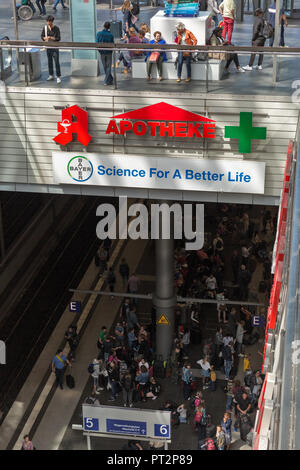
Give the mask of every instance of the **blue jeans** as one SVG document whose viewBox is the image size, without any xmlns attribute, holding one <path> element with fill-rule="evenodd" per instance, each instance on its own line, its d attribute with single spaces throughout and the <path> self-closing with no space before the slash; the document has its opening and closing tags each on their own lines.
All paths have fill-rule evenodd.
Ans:
<svg viewBox="0 0 300 470">
<path fill-rule="evenodd" d="M 177 74 L 178 78 L 182 78 L 181 77 L 183 62 L 185 59 L 187 70 L 187 78 L 191 78 L 191 54 L 188 55 L 190 56 L 183 56 L 183 53 L 181 52 L 178 53 L 178 57 Z"/>
<path fill-rule="evenodd" d="M 42 1 L 40 0 L 36 0 L 36 4 L 40 12 L 40 14 L 45 15 L 46 15 L 46 11 L 45 4 L 40 2 Z"/>
<path fill-rule="evenodd" d="M 56 1 L 53 8 L 56 9 L 57 5 L 61 2 L 63 8 L 66 8 L 64 4 L 64 0 L 56 0 Z"/>
<path fill-rule="evenodd" d="M 228 381 L 229 380 L 229 376 L 232 366 L 232 361 L 224 361 L 225 377 Z"/>
<path fill-rule="evenodd" d="M 189 398 L 190 394 L 190 384 L 185 382 L 183 384 L 183 391 L 184 399 L 187 400 Z"/>
<path fill-rule="evenodd" d="M 112 61 L 112 53 L 106 54 L 101 53 L 101 59 L 105 74 L 104 83 L 108 85 L 112 85 L 113 83 L 113 77 L 111 73 Z"/>
</svg>

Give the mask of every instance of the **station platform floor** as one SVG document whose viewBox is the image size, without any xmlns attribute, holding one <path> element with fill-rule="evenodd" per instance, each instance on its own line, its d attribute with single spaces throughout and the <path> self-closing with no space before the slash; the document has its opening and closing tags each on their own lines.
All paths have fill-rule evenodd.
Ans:
<svg viewBox="0 0 300 470">
<path fill-rule="evenodd" d="M 155 93 L 203 93 L 243 95 L 272 96 L 290 96 L 293 92 L 293 84 L 298 78 L 298 72 L 300 64 L 300 57 L 282 56 L 278 57 L 278 80 L 275 88 L 272 83 L 273 60 L 271 56 L 265 56 L 262 71 L 255 70 L 241 74 L 237 73 L 233 64 L 229 67 L 231 72 L 220 81 L 214 82 L 210 81 L 207 88 L 205 82 L 196 81 L 176 83 L 176 81 L 167 80 L 160 82 L 156 80 L 147 81 L 140 79 L 133 79 L 130 74 L 125 77 L 121 72 L 123 68 L 117 68 L 117 82 L 116 87 L 119 91 Z M 102 90 L 114 90 L 113 86 L 104 86 L 102 64 L 100 63 L 101 76 L 97 77 L 71 77 L 70 72 L 71 52 L 60 50 L 62 74 L 62 82 L 58 85 L 54 82 L 47 82 L 47 59 L 45 51 L 41 53 L 42 67 L 42 74 L 41 78 L 31 83 L 29 88 L 40 89 L 46 89 Z M 253 15 L 244 15 L 244 23 L 235 23 L 232 42 L 236 46 L 251 46 Z M 19 39 L 38 40 L 45 21 L 38 16 L 28 22 L 18 22 L 19 32 Z M 7 36 L 14 39 L 13 23 L 10 17 L 10 13 L 4 5 L 0 5 L 0 36 Z M 60 27 L 62 35 L 62 41 L 69 41 L 69 10 L 56 9 L 55 22 Z M 300 34 L 300 19 L 295 19 L 285 31 L 286 45 L 292 47 L 299 44 Z M 106 20 L 115 19 L 115 15 L 104 5 L 97 5 L 98 31 Z M 160 9 L 142 5 L 138 24 L 143 21 L 149 24 L 151 17 Z M 13 66 L 14 74 L 6 80 L 6 86 L 19 87 L 25 87 L 24 82 L 20 82 L 16 69 L 15 60 Z M 239 54 L 241 66 L 247 65 L 249 61 L 249 54 Z M 116 14 L 117 19 L 121 19 L 121 13 L 119 10 Z M 300 0 L 296 0 L 296 7 L 300 6 Z M 288 48 L 284 48 L 283 52 L 287 54 Z M 52 8 L 48 7 L 49 14 Z"/>
<path fill-rule="evenodd" d="M 75 379 L 76 387 L 71 390 L 66 387 L 62 390 L 55 385 L 55 377 L 50 370 L 50 364 L 57 349 L 61 346 L 65 331 L 72 322 L 74 314 L 66 310 L 6 418 L 1 426 L 0 441 L 0 449 L 20 449 L 23 436 L 28 433 L 38 450 L 75 450 L 86 449 L 86 441 L 80 431 L 71 430 L 71 424 L 81 424 L 81 405 L 92 389 L 92 384 L 87 371 L 88 364 L 97 356 L 97 336 L 103 324 L 109 329 L 113 324 L 121 303 L 121 299 L 108 296 L 98 297 L 92 294 L 86 302 L 82 294 L 74 294 L 73 300 L 82 300 L 85 304 L 77 325 L 81 338 L 71 372 Z M 132 272 L 136 272 L 141 281 L 140 293 L 151 293 L 154 288 L 155 276 L 153 260 L 154 250 L 153 244 L 145 240 L 130 241 L 121 240 L 114 242 L 109 263 L 117 273 L 121 257 L 125 256 Z M 213 425 L 219 422 L 225 411 L 226 396 L 223 389 L 225 383 L 223 375 L 218 372 L 217 390 L 213 393 L 208 389 L 203 391 L 208 411 L 212 416 Z M 171 399 L 179 404 L 183 402 L 183 395 L 180 385 L 172 384 L 170 377 L 161 381 L 162 392 L 157 400 L 137 403 L 135 408 L 146 408 L 159 409 L 167 399 Z M 191 424 L 182 424 L 174 432 L 170 449 L 183 450 L 197 448 L 197 433 L 192 430 Z M 217 314 L 215 306 L 205 306 L 202 320 L 203 326 L 202 337 L 206 338 L 215 332 L 217 324 Z M 97 278 L 98 267 L 92 262 L 78 288 L 91 289 L 100 290 L 103 284 L 103 278 Z M 117 450 L 124 446 L 124 441 L 116 439 L 102 439 L 92 438 L 92 449 Z M 262 330 L 260 343 L 244 349 L 252 354 L 252 364 L 254 369 L 261 367 L 261 357 L 258 352 L 262 352 L 264 332 Z M 202 345 L 191 345 L 189 359 L 194 369 L 199 369 L 195 362 L 202 357 Z M 257 291 L 259 281 L 262 279 L 262 266 L 258 263 L 250 285 L 250 291 Z M 240 439 L 238 433 L 233 433 L 232 449 L 249 449 Z M 151 311 L 151 303 L 144 301 L 139 304 L 139 314 L 143 320 L 143 314 Z M 108 401 L 110 393 L 105 390 L 99 394 L 100 404 L 111 405 Z M 229 247 L 227 257 L 238 240 L 224 240 Z M 242 361 L 240 361 L 237 378 L 243 379 Z M 122 290 L 120 276 L 117 275 L 116 292 Z M 123 406 L 120 395 L 114 405 Z M 258 302 L 266 303 L 267 299 L 260 295 Z M 261 208 L 253 207 L 250 211 L 257 211 L 257 219 Z M 68 345 L 63 351 L 68 354 Z M 230 275 L 227 267 L 225 275 Z"/>
</svg>

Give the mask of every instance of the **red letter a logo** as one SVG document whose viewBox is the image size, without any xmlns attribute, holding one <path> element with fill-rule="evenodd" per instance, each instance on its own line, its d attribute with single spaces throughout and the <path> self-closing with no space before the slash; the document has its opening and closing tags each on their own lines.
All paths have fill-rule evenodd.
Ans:
<svg viewBox="0 0 300 470">
<path fill-rule="evenodd" d="M 86 146 L 88 145 L 92 138 L 88 133 L 88 117 L 87 112 L 82 109 L 76 105 L 66 108 L 67 109 L 62 110 L 62 121 L 57 123 L 57 128 L 60 134 L 56 136 L 53 140 L 59 144 L 64 146 L 69 143 L 73 140 L 73 134 L 77 134 L 77 141 Z M 75 117 L 77 121 L 73 122 L 73 117 Z"/>
</svg>

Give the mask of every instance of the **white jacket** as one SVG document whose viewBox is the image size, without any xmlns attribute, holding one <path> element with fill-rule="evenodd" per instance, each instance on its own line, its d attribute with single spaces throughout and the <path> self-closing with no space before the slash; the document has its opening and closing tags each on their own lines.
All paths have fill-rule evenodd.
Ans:
<svg viewBox="0 0 300 470">
<path fill-rule="evenodd" d="M 218 5 L 217 0 L 208 0 L 207 5 L 207 12 L 208 10 L 211 14 L 215 15 L 219 13 Z"/>
</svg>

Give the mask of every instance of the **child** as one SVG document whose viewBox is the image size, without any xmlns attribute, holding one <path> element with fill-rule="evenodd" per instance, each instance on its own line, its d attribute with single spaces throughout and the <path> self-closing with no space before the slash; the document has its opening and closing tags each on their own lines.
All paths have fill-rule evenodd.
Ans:
<svg viewBox="0 0 300 470">
<path fill-rule="evenodd" d="M 251 354 L 247 353 L 249 354 L 245 354 L 244 361 L 244 372 L 249 371 L 247 370 L 251 370 Z"/>
<path fill-rule="evenodd" d="M 217 378 L 216 377 L 216 373 L 214 369 L 214 366 L 211 366 L 210 371 L 210 378 L 211 382 L 210 383 L 210 387 L 211 391 L 216 391 L 216 382 Z"/>
<path fill-rule="evenodd" d="M 225 450 L 225 442 L 226 442 L 225 438 L 225 434 L 223 430 L 221 425 L 218 425 L 216 428 L 216 439 L 217 449 L 220 450 Z"/>
</svg>

